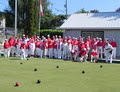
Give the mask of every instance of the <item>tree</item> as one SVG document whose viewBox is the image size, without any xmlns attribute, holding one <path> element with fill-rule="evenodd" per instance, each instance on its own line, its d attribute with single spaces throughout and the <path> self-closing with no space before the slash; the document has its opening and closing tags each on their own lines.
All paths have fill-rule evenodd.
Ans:
<svg viewBox="0 0 120 92">
<path fill-rule="evenodd" d="M 115 12 L 120 12 L 120 8 L 119 8 L 115 10 L 117 11 Z"/>
<path fill-rule="evenodd" d="M 89 11 L 86 11 L 84 8 L 79 11 L 75 12 L 76 14 L 83 13 L 89 13 Z"/>
<path fill-rule="evenodd" d="M 24 33 L 29 35 L 33 35 L 37 33 L 39 26 L 39 0 L 18 0 L 18 20 L 17 18 L 18 22 L 17 20 L 18 24 L 18 28 L 21 32 L 23 30 Z M 44 14 L 41 18 L 41 29 L 54 29 L 62 24 L 66 18 L 64 15 L 53 15 L 52 11 L 48 8 L 48 7 L 50 3 L 48 0 L 42 0 L 43 10 Z M 6 23 L 7 27 L 14 27 L 14 23 L 15 11 L 15 0 L 9 0 L 9 8 L 5 10 Z"/>
<path fill-rule="evenodd" d="M 92 13 L 99 13 L 99 10 L 94 9 L 94 10 L 89 11 Z"/>
<path fill-rule="evenodd" d="M 54 15 L 53 19 L 51 21 L 52 25 L 51 23 L 51 29 L 56 29 L 56 27 L 58 27 L 62 25 L 67 18 L 67 16 L 65 15 L 56 15 L 58 16 Z"/>
</svg>

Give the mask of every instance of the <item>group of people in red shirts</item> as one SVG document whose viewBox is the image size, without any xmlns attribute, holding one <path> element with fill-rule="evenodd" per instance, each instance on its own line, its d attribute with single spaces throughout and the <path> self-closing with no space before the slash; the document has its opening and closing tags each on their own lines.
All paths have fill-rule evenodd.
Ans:
<svg viewBox="0 0 120 92">
<path fill-rule="evenodd" d="M 10 36 L 9 40 L 5 39 L 4 46 L 5 53 L 5 57 L 15 56 L 17 57 L 21 57 L 22 60 L 27 58 L 28 57 L 34 57 L 36 56 L 42 58 L 48 58 L 53 59 L 53 58 L 57 59 L 72 60 L 83 62 L 85 62 L 89 59 L 92 62 L 96 62 L 99 58 L 102 59 L 105 57 L 106 57 L 106 62 L 108 62 L 108 59 L 112 57 L 112 58 L 116 59 L 116 51 L 117 45 L 114 38 L 113 37 L 112 42 L 108 42 L 110 41 L 106 38 L 104 41 L 102 39 L 97 37 L 92 39 L 91 39 L 89 35 L 88 37 L 84 39 L 81 37 L 77 38 L 73 37 L 66 37 L 62 38 L 60 35 L 59 37 L 56 35 L 51 38 L 50 38 L 49 34 L 47 37 L 42 36 L 41 38 L 37 36 L 34 36 L 28 37 L 28 35 L 24 35 L 21 37 L 22 36 L 16 37 Z M 111 53 L 110 55 L 107 54 Z M 112 53 L 111 52 L 112 50 Z"/>
</svg>

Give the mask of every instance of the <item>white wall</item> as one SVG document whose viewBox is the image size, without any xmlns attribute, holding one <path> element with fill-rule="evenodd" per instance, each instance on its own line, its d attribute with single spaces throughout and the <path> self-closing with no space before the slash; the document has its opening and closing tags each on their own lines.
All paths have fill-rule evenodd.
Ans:
<svg viewBox="0 0 120 92">
<path fill-rule="evenodd" d="M 115 38 L 115 39 L 117 43 L 117 57 L 120 58 L 120 30 L 116 31 L 118 30 L 111 30 L 107 31 L 104 31 L 104 38 L 109 38 L 109 42 L 110 41 L 113 39 L 111 38 Z"/>
<path fill-rule="evenodd" d="M 104 30 L 104 38 L 109 38 L 109 42 L 110 41 L 113 39 L 111 38 L 115 38 L 115 39 L 117 43 L 117 57 L 120 58 L 120 30 Z M 69 37 L 67 36 L 76 37 L 78 38 L 80 35 L 81 37 L 81 31 L 79 30 L 71 30 L 69 31 L 65 31 L 63 37 L 65 36 Z M 102 29 L 102 31 L 103 31 L 103 30 Z"/>
<path fill-rule="evenodd" d="M 81 31 L 79 30 L 72 30 L 68 31 L 65 31 L 63 35 L 63 37 L 67 36 L 68 37 L 69 36 L 79 38 L 80 35 L 81 37 Z"/>
</svg>

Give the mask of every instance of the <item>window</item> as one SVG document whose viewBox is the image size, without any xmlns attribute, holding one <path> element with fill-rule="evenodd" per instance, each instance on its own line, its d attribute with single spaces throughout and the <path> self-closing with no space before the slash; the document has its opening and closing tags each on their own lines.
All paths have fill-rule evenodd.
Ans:
<svg viewBox="0 0 120 92">
<path fill-rule="evenodd" d="M 82 32 L 82 37 L 88 38 L 86 37 L 91 36 L 89 37 L 94 38 L 98 37 L 103 39 L 104 37 L 104 32 L 92 32 L 94 31 L 89 32 L 85 31 L 87 32 Z"/>
</svg>

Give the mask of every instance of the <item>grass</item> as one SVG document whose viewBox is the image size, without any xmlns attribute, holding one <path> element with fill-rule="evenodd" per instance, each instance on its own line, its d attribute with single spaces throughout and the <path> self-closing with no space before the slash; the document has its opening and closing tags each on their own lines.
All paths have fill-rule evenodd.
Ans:
<svg viewBox="0 0 120 92">
<path fill-rule="evenodd" d="M 90 62 L 85 63 L 73 62 L 60 60 L 46 59 L 30 59 L 27 61 L 23 61 L 13 58 L 8 59 L 0 58 L 0 92 L 119 92 L 120 90 L 120 66 L 119 64 L 115 64 L 95 63 L 88 63 Z M 19 87 L 15 87 L 14 85 L 16 81 L 20 82 L 20 86 Z M 41 84 L 36 84 L 36 82 L 39 78 L 42 81 Z M 81 74 L 82 70 L 86 71 L 85 72 L 85 74 Z M 35 72 L 34 69 L 36 68 L 39 70 Z M 57 69 L 56 67 L 58 64 L 59 68 Z M 104 68 L 100 68 L 100 65 L 104 66 L 102 67 Z M 22 62 L 24 64 L 19 64 Z"/>
</svg>

